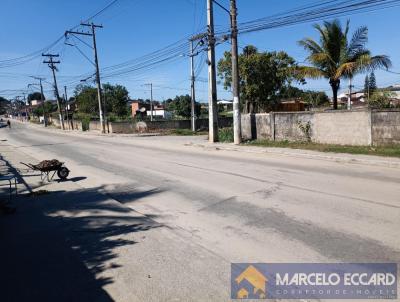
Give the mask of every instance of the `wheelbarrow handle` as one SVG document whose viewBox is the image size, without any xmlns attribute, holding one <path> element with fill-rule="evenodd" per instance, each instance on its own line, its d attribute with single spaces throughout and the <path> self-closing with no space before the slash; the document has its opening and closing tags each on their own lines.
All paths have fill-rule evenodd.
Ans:
<svg viewBox="0 0 400 302">
<path fill-rule="evenodd" d="M 36 169 L 32 164 L 20 162 L 20 164 L 22 164 L 26 166 L 31 169 L 36 170 Z"/>
</svg>

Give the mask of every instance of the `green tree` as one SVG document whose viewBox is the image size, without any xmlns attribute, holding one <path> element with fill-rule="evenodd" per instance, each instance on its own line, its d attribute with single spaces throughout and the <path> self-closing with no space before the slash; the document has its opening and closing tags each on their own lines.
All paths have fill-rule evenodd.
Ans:
<svg viewBox="0 0 400 302">
<path fill-rule="evenodd" d="M 368 105 L 370 108 L 377 109 L 390 108 L 391 106 L 391 99 L 394 95 L 389 91 L 375 91 L 370 97 L 368 101 Z"/>
<path fill-rule="evenodd" d="M 302 98 L 304 102 L 308 104 L 312 107 L 315 108 L 329 104 L 329 98 L 325 92 L 311 91 L 305 91 L 303 94 Z"/>
<path fill-rule="evenodd" d="M 173 100 L 169 99 L 166 102 L 167 106 L 167 110 L 171 112 L 176 116 L 187 118 L 191 118 L 191 97 L 188 95 L 182 95 L 180 96 L 176 96 Z M 201 107 L 199 103 L 196 102 L 195 107 L 195 112 L 196 116 L 199 116 Z"/>
<path fill-rule="evenodd" d="M 129 98 L 127 89 L 123 86 L 119 85 L 112 85 L 108 83 L 103 85 L 102 93 L 105 98 L 106 108 L 107 114 L 112 113 L 119 117 L 123 117 L 127 115 L 128 111 L 128 102 Z M 78 107 L 78 111 L 85 114 L 96 115 L 98 114 L 98 100 L 97 89 L 94 87 L 86 85 L 78 85 L 75 89 L 74 93 L 76 102 Z"/>
<path fill-rule="evenodd" d="M 75 89 L 74 93 L 78 109 L 79 112 L 87 114 L 94 115 L 99 112 L 98 111 L 98 106 L 97 89 L 91 86 L 87 85 L 78 85 Z"/>
<path fill-rule="evenodd" d="M 123 86 L 119 85 L 112 85 L 108 83 L 103 85 L 103 92 L 105 96 L 106 100 L 107 108 L 107 112 L 111 112 L 119 117 L 123 117 L 127 115 L 128 111 L 128 102 L 129 98 L 127 89 Z"/>
<path fill-rule="evenodd" d="M 369 77 L 369 93 L 370 95 L 374 94 L 375 91 L 377 91 L 377 86 L 375 74 L 376 73 L 372 72 L 371 73 Z"/>
<path fill-rule="evenodd" d="M 337 95 L 340 84 L 342 78 L 351 78 L 357 73 L 378 68 L 388 68 L 392 65 L 389 57 L 385 55 L 372 56 L 369 50 L 365 48 L 368 38 L 368 31 L 367 27 L 361 27 L 357 29 L 349 40 L 348 36 L 349 28 L 349 20 L 343 30 L 339 20 L 335 20 L 331 22 L 324 22 L 322 26 L 318 24 L 314 25 L 320 36 L 320 44 L 308 37 L 298 42 L 303 48 L 309 52 L 307 60 L 312 66 L 303 66 L 297 69 L 298 73 L 303 76 L 315 79 L 322 78 L 328 79 L 333 92 L 333 107 L 337 110 Z"/>
<path fill-rule="evenodd" d="M 45 100 L 45 96 L 43 95 L 39 92 L 34 92 L 30 94 L 29 94 L 27 98 L 27 100 L 30 104 L 32 102 L 30 101 L 37 100 Z"/>
<path fill-rule="evenodd" d="M 364 95 L 369 96 L 370 90 L 369 92 L 370 84 L 370 80 L 368 75 L 366 75 L 364 83 Z"/>
<path fill-rule="evenodd" d="M 0 96 L 0 114 L 6 114 L 8 109 L 10 108 L 10 101 L 5 98 Z"/>
<path fill-rule="evenodd" d="M 314 108 L 325 105 L 329 102 L 329 98 L 325 92 L 306 90 L 308 91 L 305 91 L 296 87 L 288 86 L 290 87 L 287 87 L 281 92 L 280 97 L 284 99 L 293 98 L 299 98 L 309 105 Z"/>
<path fill-rule="evenodd" d="M 297 66 L 295 60 L 286 53 L 282 51 L 278 52 L 259 52 L 256 47 L 250 45 L 244 48 L 243 53 L 239 55 L 239 69 L 241 89 L 241 98 L 244 103 L 244 113 L 253 113 L 258 111 L 271 109 L 278 100 L 280 93 L 285 87 L 289 86 L 292 81 L 302 81 L 302 78 L 293 73 L 292 69 Z M 225 90 L 232 86 L 231 62 L 231 52 L 225 52 L 223 57 L 218 64 L 218 74 L 224 81 Z"/>
<path fill-rule="evenodd" d="M 298 87 L 288 86 L 282 89 L 279 95 L 280 98 L 285 99 L 295 98 L 299 98 L 303 97 L 304 93 L 304 91 Z"/>
<path fill-rule="evenodd" d="M 57 105 L 51 102 L 47 101 L 46 100 L 44 104 L 46 116 L 47 115 L 57 111 Z M 37 116 L 42 116 L 43 114 L 43 106 L 37 106 L 33 111 L 33 113 Z"/>
</svg>

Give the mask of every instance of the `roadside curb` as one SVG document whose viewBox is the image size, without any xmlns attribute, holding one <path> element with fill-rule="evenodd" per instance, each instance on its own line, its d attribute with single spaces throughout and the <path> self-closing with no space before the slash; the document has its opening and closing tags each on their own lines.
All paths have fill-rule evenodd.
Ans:
<svg viewBox="0 0 400 302">
<path fill-rule="evenodd" d="M 274 148 L 258 147 L 238 146 L 231 144 L 227 144 L 219 143 L 211 145 L 212 144 L 200 144 L 187 144 L 195 147 L 199 147 L 210 150 L 219 150 L 237 152 L 241 152 L 259 154 L 274 154 L 295 157 L 325 160 L 343 163 L 370 165 L 394 168 L 400 168 L 400 159 L 394 158 L 388 158 L 370 155 L 355 155 L 343 153 L 324 153 L 316 151 L 303 150 L 299 149 Z"/>
</svg>

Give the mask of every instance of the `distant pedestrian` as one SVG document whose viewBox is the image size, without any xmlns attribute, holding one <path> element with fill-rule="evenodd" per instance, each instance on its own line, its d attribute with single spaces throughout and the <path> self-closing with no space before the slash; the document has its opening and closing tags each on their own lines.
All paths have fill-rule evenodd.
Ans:
<svg viewBox="0 0 400 302">
<path fill-rule="evenodd" d="M 7 120 L 7 124 L 9 128 L 11 128 L 11 124 L 10 120 Z"/>
</svg>

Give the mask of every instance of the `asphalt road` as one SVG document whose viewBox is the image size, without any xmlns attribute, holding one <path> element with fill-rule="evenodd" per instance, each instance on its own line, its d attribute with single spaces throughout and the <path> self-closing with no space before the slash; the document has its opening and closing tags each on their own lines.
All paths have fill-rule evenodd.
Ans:
<svg viewBox="0 0 400 302">
<path fill-rule="evenodd" d="M 14 123 L 12 129 L 1 128 L 0 136 L 18 149 L 39 160 L 55 158 L 65 162 L 82 190 L 98 190 L 148 218 L 157 226 L 136 235 L 136 244 L 122 244 L 113 248 L 116 257 L 101 264 L 107 266 L 115 264 L 114 269 L 100 270 L 97 277 L 110 278 L 104 288 L 114 301 L 228 301 L 230 294 L 230 262 L 358 262 L 400 262 L 400 169 L 271 154 L 257 154 L 206 149 L 192 145 L 204 141 L 205 137 L 109 137 L 60 133 Z"/>
</svg>

